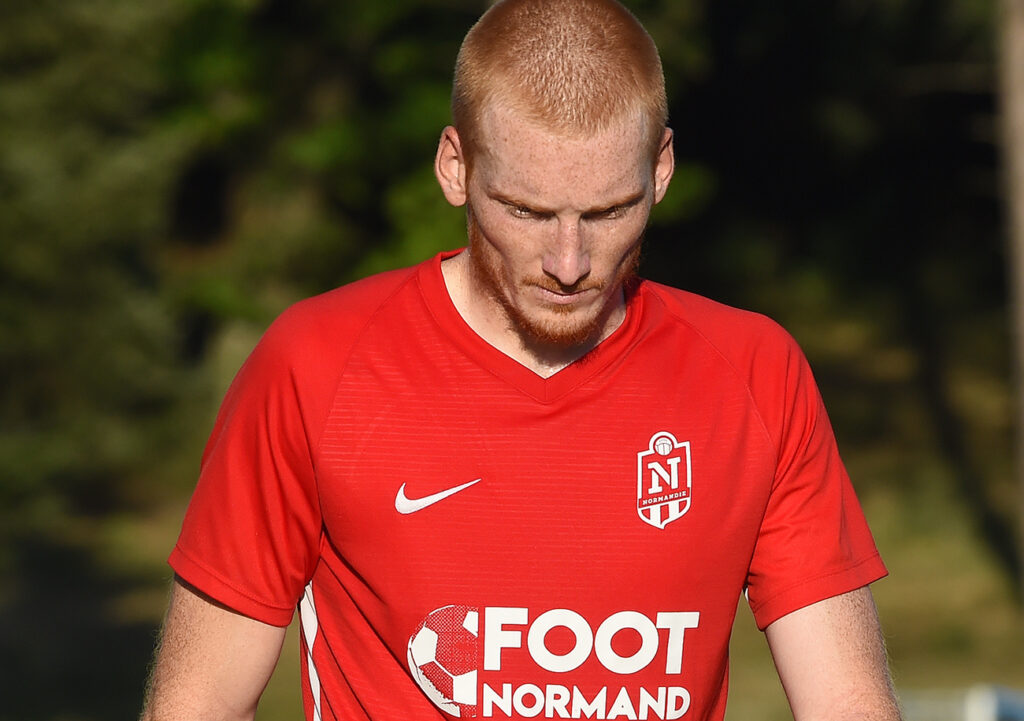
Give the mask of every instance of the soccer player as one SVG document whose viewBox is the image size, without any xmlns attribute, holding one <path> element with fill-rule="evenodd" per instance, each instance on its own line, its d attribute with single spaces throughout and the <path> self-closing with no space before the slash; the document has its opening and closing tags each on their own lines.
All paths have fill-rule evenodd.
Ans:
<svg viewBox="0 0 1024 721">
<path fill-rule="evenodd" d="M 660 60 L 650 36 L 615 0 L 506 0 L 493 6 L 469 32 L 458 56 L 453 95 L 453 126 L 443 129 L 435 161 L 436 176 L 448 201 L 467 210 L 468 246 L 406 269 L 375 276 L 297 304 L 272 325 L 231 385 L 203 458 L 201 476 L 170 561 L 176 576 L 143 719 L 251 719 L 297 606 L 301 621 L 303 699 L 307 719 L 577 718 L 721 720 L 725 712 L 728 642 L 738 601 L 744 593 L 768 641 L 796 720 L 898 720 L 869 584 L 885 573 L 841 462 L 811 373 L 793 340 L 768 319 L 637 278 L 636 264 L 649 212 L 668 190 L 674 163 Z"/>
</svg>

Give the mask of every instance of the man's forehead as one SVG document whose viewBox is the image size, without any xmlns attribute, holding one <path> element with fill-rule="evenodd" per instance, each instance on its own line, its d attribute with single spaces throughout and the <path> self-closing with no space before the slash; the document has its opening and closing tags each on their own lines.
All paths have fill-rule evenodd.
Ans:
<svg viewBox="0 0 1024 721">
<path fill-rule="evenodd" d="M 513 111 L 498 109 L 484 113 L 474 159 L 475 172 L 482 172 L 486 185 L 500 187 L 505 194 L 513 192 L 536 195 L 550 192 L 552 187 L 572 183 L 584 185 L 593 194 L 604 196 L 628 195 L 642 188 L 649 178 L 652 167 L 642 125 L 638 122 L 624 121 L 592 134 L 569 133 L 548 128 Z"/>
<path fill-rule="evenodd" d="M 480 115 L 478 127 L 480 144 L 492 145 L 497 141 L 512 134 L 518 135 L 529 134 L 537 136 L 546 136 L 563 141 L 614 140 L 618 143 L 635 143 L 641 146 L 647 141 L 648 122 L 639 108 L 633 112 L 616 117 L 602 118 L 599 122 L 583 125 L 568 120 L 564 122 L 539 119 L 537 115 L 519 106 L 515 101 L 498 97 L 485 104 Z"/>
</svg>

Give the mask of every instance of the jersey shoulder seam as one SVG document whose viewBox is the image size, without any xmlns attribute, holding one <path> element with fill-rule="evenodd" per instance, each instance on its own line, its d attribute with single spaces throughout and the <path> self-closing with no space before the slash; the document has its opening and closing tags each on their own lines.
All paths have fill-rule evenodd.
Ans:
<svg viewBox="0 0 1024 721">
<path fill-rule="evenodd" d="M 760 426 L 775 452 L 777 459 L 781 451 L 778 441 L 771 432 L 766 423 L 760 407 L 747 378 L 737 367 L 730 356 L 697 325 L 668 303 L 663 295 L 664 291 L 669 290 L 699 299 L 703 302 L 710 303 L 721 308 L 725 311 L 760 319 L 773 323 L 770 318 L 758 313 L 728 306 L 694 294 L 654 283 L 655 288 L 651 294 L 662 306 L 669 315 L 687 327 L 701 339 L 726 365 L 741 384 L 753 408 Z"/>
<path fill-rule="evenodd" d="M 416 279 L 418 266 L 405 269 L 406 275 L 367 312 L 364 321 L 351 333 L 351 339 L 345 352 L 339 359 L 338 367 L 335 372 L 334 381 L 330 396 L 330 400 L 326 405 L 323 415 L 319 420 L 316 431 L 317 435 L 315 443 L 311 449 L 314 465 L 320 453 L 324 430 L 333 408 L 333 402 L 346 371 L 349 362 L 362 337 L 383 308 L 411 282 Z"/>
</svg>

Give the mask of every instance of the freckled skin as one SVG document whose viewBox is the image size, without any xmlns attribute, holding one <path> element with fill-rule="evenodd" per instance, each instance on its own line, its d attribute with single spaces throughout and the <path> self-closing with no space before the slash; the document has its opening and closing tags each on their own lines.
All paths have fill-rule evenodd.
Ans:
<svg viewBox="0 0 1024 721">
<path fill-rule="evenodd" d="M 524 120 L 500 105 L 487 112 L 481 122 L 482 147 L 468 173 L 454 129 L 446 129 L 439 151 L 439 178 L 450 202 L 467 205 L 469 251 L 447 261 L 442 269 L 455 305 L 472 328 L 488 342 L 540 374 L 550 375 L 588 352 L 620 325 L 626 314 L 622 285 L 634 272 L 651 207 L 663 197 L 673 170 L 671 133 L 668 129 L 653 161 L 641 121 L 625 120 L 592 137 L 568 137 Z M 456 191 L 446 186 L 442 164 L 447 142 L 448 166 L 462 181 Z"/>
</svg>

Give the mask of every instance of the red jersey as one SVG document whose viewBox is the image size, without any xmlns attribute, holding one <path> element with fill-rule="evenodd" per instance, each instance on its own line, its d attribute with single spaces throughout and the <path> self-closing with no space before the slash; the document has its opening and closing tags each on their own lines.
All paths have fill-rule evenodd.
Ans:
<svg viewBox="0 0 1024 721">
<path fill-rule="evenodd" d="M 204 456 L 201 477 L 170 561 L 179 576 L 219 601 L 262 622 L 286 626 L 299 605 L 303 634 L 303 693 L 307 719 L 549 718 L 722 719 L 725 707 L 728 644 L 738 598 L 745 589 L 759 627 L 805 605 L 863 586 L 885 573 L 837 451 L 829 423 L 806 361 L 794 341 L 771 320 L 644 280 L 629 289 L 624 323 L 592 352 L 545 380 L 486 343 L 465 324 L 447 294 L 438 257 L 415 268 L 378 275 L 297 304 L 274 322 L 229 389 Z"/>
</svg>

